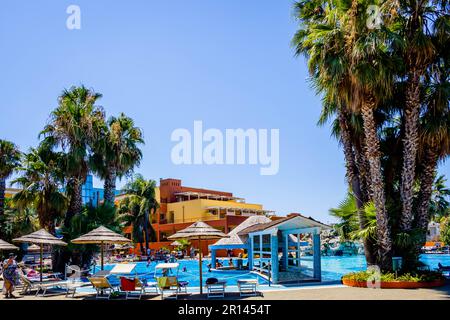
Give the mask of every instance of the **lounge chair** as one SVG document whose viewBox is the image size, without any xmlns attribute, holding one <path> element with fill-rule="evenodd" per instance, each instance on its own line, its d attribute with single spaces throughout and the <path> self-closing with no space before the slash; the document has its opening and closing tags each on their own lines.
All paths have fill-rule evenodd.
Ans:
<svg viewBox="0 0 450 320">
<path fill-rule="evenodd" d="M 206 280 L 207 298 L 223 298 L 225 297 L 225 293 L 226 281 L 220 281 L 215 278 L 210 278 Z"/>
<path fill-rule="evenodd" d="M 173 294 L 168 296 L 166 297 L 169 298 L 173 298 L 178 299 L 178 295 L 180 291 L 180 288 L 177 277 L 176 277 L 170 276 L 172 277 L 161 277 L 157 278 L 157 284 L 159 289 L 161 293 L 161 299 L 164 299 L 164 293 L 166 292 L 170 292 Z M 172 295 L 175 294 L 175 297 Z"/>
<path fill-rule="evenodd" d="M 255 296 L 258 294 L 257 289 L 258 282 L 257 279 L 241 279 L 237 281 L 237 283 L 239 291 L 241 297 L 248 296 Z"/>
<path fill-rule="evenodd" d="M 53 289 L 58 289 L 63 290 L 67 298 L 68 297 L 70 293 L 74 298 L 77 288 L 78 288 L 82 287 L 87 285 L 87 284 L 80 281 L 75 282 L 70 280 L 67 280 L 63 281 L 48 281 L 40 283 L 36 283 L 37 290 L 36 295 L 37 296 L 41 293 L 44 298 L 48 290 Z"/>
<path fill-rule="evenodd" d="M 139 287 L 135 284 L 137 284 L 137 278 L 131 278 L 122 276 L 121 278 L 120 276 L 120 290 L 121 292 L 125 292 L 126 297 L 124 298 L 127 300 L 132 298 L 136 298 L 140 300 L 143 293 L 143 287 Z"/>
<path fill-rule="evenodd" d="M 32 290 L 38 290 L 37 283 L 30 280 L 21 272 L 19 272 L 19 277 L 22 284 L 22 291 L 19 293 L 22 295 L 29 293 L 31 293 Z"/>
<path fill-rule="evenodd" d="M 445 266 L 440 263 L 438 263 L 438 267 L 439 271 L 448 271 L 446 272 L 450 271 L 450 266 Z"/>
<path fill-rule="evenodd" d="M 89 277 L 88 279 L 93 286 L 96 290 L 96 299 L 101 298 L 105 298 L 110 299 L 112 293 L 118 291 L 109 281 L 107 277 Z M 102 295 L 105 291 L 107 294 L 107 296 Z"/>
<path fill-rule="evenodd" d="M 136 287 L 141 289 L 143 293 L 143 294 L 152 293 L 159 294 L 158 290 L 158 286 L 157 282 L 149 282 L 145 280 L 142 280 L 138 278 L 136 278 Z"/>
</svg>

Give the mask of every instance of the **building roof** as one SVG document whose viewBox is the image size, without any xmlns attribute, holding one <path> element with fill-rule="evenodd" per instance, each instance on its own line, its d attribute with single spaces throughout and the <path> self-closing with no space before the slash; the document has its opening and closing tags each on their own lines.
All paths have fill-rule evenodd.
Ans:
<svg viewBox="0 0 450 320">
<path fill-rule="evenodd" d="M 265 224 L 272 220 L 264 216 L 251 216 L 245 220 L 240 224 L 234 228 L 231 232 L 228 233 L 229 238 L 223 238 L 219 240 L 210 246 L 236 245 L 240 245 L 244 244 L 244 240 L 238 233 L 243 230 L 255 225 Z"/>
<path fill-rule="evenodd" d="M 245 235 L 250 233 L 262 231 L 267 230 L 274 227 L 280 227 L 285 224 L 286 226 L 290 224 L 295 225 L 298 227 L 316 227 L 328 229 L 331 227 L 318 221 L 310 217 L 306 217 L 300 214 L 296 214 L 287 217 L 261 224 L 256 224 L 244 229 L 237 234 L 240 236 Z"/>
<path fill-rule="evenodd" d="M 210 206 L 205 208 L 205 209 L 210 211 L 223 210 L 236 210 L 244 212 L 255 213 L 263 213 L 261 214 L 269 213 L 273 213 L 276 211 L 270 210 L 260 209 L 256 209 L 245 207 L 241 207 L 235 206 L 237 207 L 229 206 Z"/>
<path fill-rule="evenodd" d="M 224 195 L 216 194 L 209 192 L 201 192 L 189 191 L 185 191 L 183 192 L 177 192 L 173 194 L 176 196 L 187 196 L 187 197 L 191 196 L 198 197 L 198 198 L 205 197 L 212 200 L 246 200 L 243 198 L 237 197 Z"/>
</svg>

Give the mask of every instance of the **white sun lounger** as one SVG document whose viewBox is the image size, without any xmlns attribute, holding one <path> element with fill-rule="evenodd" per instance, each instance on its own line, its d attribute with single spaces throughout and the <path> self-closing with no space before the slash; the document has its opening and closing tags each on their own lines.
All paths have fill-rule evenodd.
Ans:
<svg viewBox="0 0 450 320">
<path fill-rule="evenodd" d="M 207 291 L 207 298 L 224 298 L 225 296 L 225 292 L 226 282 L 224 281 L 218 281 L 218 282 L 206 285 Z"/>
<path fill-rule="evenodd" d="M 258 281 L 255 279 L 240 279 L 237 284 L 238 286 L 239 292 L 241 297 L 248 296 L 255 296 L 259 293 L 257 293 L 257 289 Z"/>
</svg>

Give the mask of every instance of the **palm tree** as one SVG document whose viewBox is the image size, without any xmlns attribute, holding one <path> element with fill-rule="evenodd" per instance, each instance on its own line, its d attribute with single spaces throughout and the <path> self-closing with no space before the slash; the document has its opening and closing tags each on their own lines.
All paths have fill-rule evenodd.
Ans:
<svg viewBox="0 0 450 320">
<path fill-rule="evenodd" d="M 123 113 L 117 118 L 111 117 L 107 124 L 108 126 L 101 137 L 94 145 L 94 151 L 90 162 L 93 169 L 104 181 L 104 200 L 106 204 L 114 205 L 116 183 L 116 179 L 132 173 L 135 166 L 138 166 L 142 157 L 142 153 L 139 148 L 139 144 L 143 144 L 142 131 L 138 128 L 134 126 L 134 121 Z"/>
<path fill-rule="evenodd" d="M 6 180 L 10 177 L 20 164 L 21 154 L 16 145 L 11 142 L 4 140 L 0 140 L 0 219 L 2 219 L 4 214 L 5 204 L 5 200 Z"/>
<path fill-rule="evenodd" d="M 73 216 L 80 213 L 82 209 L 82 198 L 81 189 L 89 170 L 88 165 L 88 155 L 90 146 L 93 142 L 98 140 L 101 130 L 104 125 L 104 113 L 102 108 L 95 105 L 96 101 L 103 96 L 85 87 L 81 86 L 64 90 L 59 99 L 59 105 L 51 114 L 50 122 L 45 127 L 41 133 L 45 138 L 45 142 L 55 147 L 60 146 L 66 153 L 66 162 L 63 167 L 67 178 L 67 189 L 69 196 L 69 205 L 65 220 L 66 225 L 70 224 L 70 221 Z"/>
<path fill-rule="evenodd" d="M 388 216 L 385 205 L 384 185 L 381 167 L 380 146 L 375 115 L 376 109 L 382 101 L 379 97 L 388 97 L 390 92 L 393 81 L 391 57 L 386 49 L 387 37 L 388 33 L 383 30 L 368 31 L 360 27 L 366 24 L 361 22 L 362 15 L 357 12 L 364 12 L 369 4 L 365 2 L 348 7 L 348 3 L 339 1 L 306 1 L 297 3 L 298 16 L 303 24 L 293 39 L 299 53 L 305 53 L 308 57 L 308 66 L 315 85 L 319 91 L 325 91 L 327 102 L 331 99 L 331 103 L 337 106 L 339 123 L 341 128 L 341 141 L 343 142 L 347 167 L 347 175 L 350 185 L 356 185 L 356 163 L 360 163 L 360 169 L 367 169 L 366 184 L 369 188 L 368 192 L 376 208 L 377 213 L 379 258 L 383 268 L 391 268 L 389 258 L 392 248 Z M 350 138 L 345 121 L 347 117 L 345 109 L 362 116 L 364 139 L 360 145 L 363 150 L 352 150 L 349 142 Z M 362 198 L 361 192 L 357 192 L 358 198 Z M 347 18 L 350 11 L 351 19 Z"/>
<path fill-rule="evenodd" d="M 406 66 L 406 101 L 403 116 L 404 127 L 403 142 L 403 163 L 401 179 L 401 186 L 402 214 L 400 224 L 402 231 L 408 231 L 412 229 L 414 216 L 413 211 L 413 201 L 417 154 L 419 146 L 419 118 L 422 102 L 420 95 L 421 78 L 424 76 L 428 66 L 434 59 L 436 52 L 435 43 L 433 43 L 433 28 L 428 27 L 437 19 L 444 14 L 443 7 L 432 5 L 427 1 L 409 0 L 411 1 L 400 1 L 399 11 L 402 13 L 399 20 L 402 24 L 403 35 L 406 45 L 402 46 L 404 59 Z"/>
<path fill-rule="evenodd" d="M 420 158 L 419 172 L 420 190 L 418 198 L 416 224 L 419 229 L 426 230 L 429 220 L 429 205 L 438 162 L 445 159 L 450 153 L 450 111 L 449 107 L 450 95 L 450 52 L 449 48 L 450 38 L 450 32 L 448 32 L 448 21 L 442 18 L 435 23 L 435 31 L 432 40 L 437 51 L 433 61 L 428 67 L 425 75 L 424 86 L 425 97 L 423 100 L 426 110 L 420 120 L 420 134 L 419 160 Z"/>
<path fill-rule="evenodd" d="M 142 231 L 145 237 L 145 248 L 148 249 L 150 241 L 155 241 L 155 232 L 152 227 L 151 223 L 159 207 L 155 192 L 156 186 L 156 182 L 153 180 L 145 180 L 142 175 L 136 174 L 133 179 L 123 188 L 123 192 L 128 196 L 120 203 L 120 212 L 124 212 L 128 211 L 131 216 L 131 219 L 137 224 L 133 224 L 134 233 L 137 237 L 137 239 L 142 239 L 142 236 L 137 233 Z M 140 250 L 143 250 L 142 245 Z"/>
<path fill-rule="evenodd" d="M 447 200 L 450 199 L 450 189 L 446 185 L 447 180 L 444 175 L 441 175 L 436 178 L 433 186 L 432 195 L 430 203 L 430 215 L 433 220 L 438 221 L 450 214 L 450 202 Z"/>
<path fill-rule="evenodd" d="M 376 240 L 377 235 L 376 228 L 376 215 L 373 203 L 370 202 L 365 205 L 362 211 L 364 216 L 365 224 L 364 229 L 359 227 L 360 222 L 358 221 L 361 215 L 356 205 L 356 198 L 350 193 L 348 193 L 346 198 L 341 202 L 337 208 L 329 209 L 330 215 L 338 219 L 338 223 L 336 223 L 334 227 L 342 239 L 346 241 L 360 239 L 360 240 L 369 239 Z"/>
<path fill-rule="evenodd" d="M 19 169 L 23 174 L 11 183 L 19 185 L 23 189 L 13 196 L 13 200 L 19 211 L 23 211 L 30 207 L 35 209 L 41 226 L 54 234 L 56 221 L 62 217 L 67 207 L 67 198 L 61 190 L 64 173 L 61 169 L 64 159 L 62 154 L 51 151 L 49 147 L 42 143 L 37 149 L 32 148 L 29 153 L 25 154 L 23 162 L 23 167 Z"/>
</svg>

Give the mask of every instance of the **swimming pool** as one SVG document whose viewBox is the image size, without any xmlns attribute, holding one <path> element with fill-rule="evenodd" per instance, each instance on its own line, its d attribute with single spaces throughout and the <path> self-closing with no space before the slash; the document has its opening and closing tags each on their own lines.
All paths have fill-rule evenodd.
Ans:
<svg viewBox="0 0 450 320">
<path fill-rule="evenodd" d="M 364 270 L 366 266 L 365 258 L 362 254 L 357 256 L 323 256 L 321 260 L 322 274 L 322 279 L 324 282 L 331 281 L 339 281 L 344 274 Z M 264 285 L 269 283 L 266 279 L 256 274 L 245 271 L 208 271 L 208 265 L 211 261 L 206 258 L 203 262 L 203 281 L 211 277 L 226 281 L 228 285 L 232 286 L 237 285 L 237 280 L 242 279 L 258 279 L 259 284 Z M 189 281 L 189 287 L 199 287 L 199 273 L 197 260 L 179 260 L 180 267 L 178 275 L 179 281 Z M 450 255 L 446 254 L 427 254 L 421 256 L 421 261 L 428 265 L 431 270 L 437 268 L 439 262 L 444 265 L 450 265 Z M 136 270 L 139 276 L 150 281 L 154 281 L 155 267 L 159 262 L 152 262 L 148 267 L 146 262 L 137 262 Z M 301 262 L 304 267 L 311 268 L 313 263 L 312 257 L 303 257 Z M 118 284 L 119 280 L 115 277 L 111 277 L 112 284 Z M 114 265 L 105 265 L 105 270 L 111 270 Z M 159 272 L 156 276 L 160 276 Z M 186 271 L 183 270 L 185 266 Z"/>
<path fill-rule="evenodd" d="M 366 269 L 366 263 L 365 258 L 362 254 L 357 256 L 345 256 L 340 257 L 334 256 L 323 256 L 321 260 L 322 270 L 322 277 L 323 281 L 331 281 L 340 280 L 343 275 L 351 272 L 355 272 L 360 271 Z M 424 263 L 429 266 L 431 270 L 438 268 L 439 261 L 443 265 L 450 265 L 450 255 L 446 254 L 425 254 L 421 256 L 420 260 Z M 312 268 L 312 262 L 307 261 L 309 262 Z"/>
<path fill-rule="evenodd" d="M 213 271 L 215 270 L 208 271 L 208 265 L 211 260 L 205 259 L 202 264 L 203 272 L 203 282 L 208 278 L 215 278 L 226 281 L 228 285 L 237 285 L 237 281 L 240 279 L 258 279 L 258 284 L 268 284 L 267 280 L 257 274 L 246 271 L 231 270 Z M 199 285 L 199 269 L 198 260 L 179 260 L 178 263 L 180 264 L 178 274 L 178 281 L 185 281 L 189 282 L 189 287 L 193 286 L 198 287 Z M 136 262 L 137 265 L 135 270 L 140 278 L 146 279 L 149 281 L 154 281 L 156 265 L 161 262 L 152 262 L 147 267 L 147 262 Z M 118 284 L 119 281 L 117 277 L 111 277 L 111 284 Z M 113 264 L 109 265 L 105 265 L 104 270 L 111 270 L 114 266 Z M 161 276 L 161 270 L 158 270 L 157 276 Z M 176 276 L 176 270 L 171 274 Z"/>
</svg>

